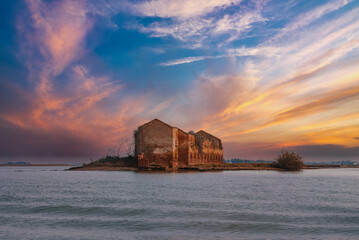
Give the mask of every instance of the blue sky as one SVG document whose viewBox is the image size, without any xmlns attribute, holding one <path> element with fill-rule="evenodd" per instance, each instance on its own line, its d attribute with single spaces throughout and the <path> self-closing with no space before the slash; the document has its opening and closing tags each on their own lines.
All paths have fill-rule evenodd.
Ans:
<svg viewBox="0 0 359 240">
<path fill-rule="evenodd" d="M 328 159 L 359 160 L 359 1 L 349 0 L 314 1 L 280 1 L 202 0 L 93 1 L 89 0 L 69 1 L 1 1 L 0 6 L 0 62 L 0 129 L 2 133 L 0 152 L 1 156 L 16 155 L 98 155 L 132 137 L 132 130 L 155 117 L 187 131 L 203 129 L 221 138 L 225 148 L 225 157 L 262 158 L 269 159 L 282 147 L 296 149 L 309 159 Z"/>
</svg>

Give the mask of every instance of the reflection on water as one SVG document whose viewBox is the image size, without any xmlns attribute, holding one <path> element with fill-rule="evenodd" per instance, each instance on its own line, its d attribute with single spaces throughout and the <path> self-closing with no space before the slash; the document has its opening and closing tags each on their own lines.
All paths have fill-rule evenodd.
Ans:
<svg viewBox="0 0 359 240">
<path fill-rule="evenodd" d="M 131 172 L 81 172 L 59 171 L 64 167 L 0 167 L 0 239 L 240 239 L 359 239 L 359 169 L 333 169 L 307 170 L 298 174 L 269 171 L 247 171 L 165 174 L 138 174 Z"/>
</svg>

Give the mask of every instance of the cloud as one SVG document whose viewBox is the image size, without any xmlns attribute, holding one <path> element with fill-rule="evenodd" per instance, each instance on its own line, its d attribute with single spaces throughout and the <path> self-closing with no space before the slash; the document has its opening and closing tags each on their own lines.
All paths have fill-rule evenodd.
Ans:
<svg viewBox="0 0 359 240">
<path fill-rule="evenodd" d="M 273 57 L 280 53 L 284 49 L 277 47 L 272 46 L 268 46 L 266 47 L 246 48 L 245 47 L 234 49 L 229 49 L 228 52 L 228 56 L 260 56 Z"/>
<path fill-rule="evenodd" d="M 186 92 L 182 92 L 173 97 L 175 100 L 162 115 L 171 117 L 176 116 L 176 120 L 175 125 L 182 126 L 186 129 L 207 129 L 213 122 L 213 117 L 218 115 L 222 110 L 225 107 L 231 102 L 233 96 L 235 96 L 244 90 L 246 82 L 240 76 L 232 75 L 234 76 L 223 75 L 225 76 L 209 77 L 204 75 L 198 77 L 195 82 L 192 83 L 190 89 Z"/>
<path fill-rule="evenodd" d="M 42 115 L 48 111 L 61 111 L 65 106 L 67 100 L 56 96 L 56 91 L 53 87 L 54 78 L 60 74 L 68 65 L 82 57 L 84 53 L 84 39 L 87 33 L 92 28 L 92 21 L 86 16 L 85 1 L 65 1 L 53 2 L 27 1 L 28 9 L 31 15 L 31 28 L 21 28 L 25 25 L 19 25 L 19 31 L 25 34 L 32 45 L 38 47 L 30 50 L 34 52 L 39 50 L 44 60 L 34 61 L 33 54 L 25 53 L 27 65 L 36 79 L 36 100 L 38 108 L 34 110 L 34 117 L 41 121 Z"/>
<path fill-rule="evenodd" d="M 0 119 L 6 122 L 15 133 L 25 132 L 28 136 L 32 135 L 40 142 L 47 137 L 59 138 L 60 142 L 63 136 L 67 139 L 73 137 L 74 141 L 78 141 L 80 146 L 84 146 L 90 144 L 97 144 L 97 147 L 92 149 L 103 149 L 107 146 L 116 144 L 122 136 L 131 132 L 125 127 L 136 123 L 133 119 L 130 111 L 136 114 L 136 111 L 130 108 L 138 109 L 139 101 L 119 101 L 114 106 L 115 101 L 110 99 L 123 88 L 122 86 L 115 82 L 110 81 L 106 78 L 98 78 L 90 76 L 87 69 L 83 66 L 75 66 L 70 77 L 72 80 L 61 93 L 53 91 L 50 96 L 52 101 L 59 103 L 56 108 L 49 108 L 43 101 L 44 98 L 29 98 L 29 103 L 26 111 L 20 112 L 18 110 L 14 112 L 8 111 L 4 112 L 0 115 Z M 16 137 L 7 143 L 17 147 Z M 45 151 L 47 144 L 43 148 L 38 146 L 39 149 L 35 151 Z M 121 109 L 113 112 L 110 109 L 114 107 Z M 105 101 L 111 101 L 112 105 L 107 105 Z M 20 141 L 18 146 L 20 146 L 26 142 Z M 27 95 L 34 96 L 30 91 Z M 49 148 L 56 147 L 55 143 Z M 114 134 L 120 134 L 114 138 Z M 66 154 L 70 151 L 63 151 Z M 23 151 L 18 150 L 19 154 Z M 55 151 L 57 155 L 60 152 Z M 98 139 L 103 141 L 97 142 Z M 82 142 L 87 142 L 83 145 Z M 92 148 L 85 148 L 88 150 Z"/>
<path fill-rule="evenodd" d="M 301 146 L 301 150 L 309 156 L 314 149 L 352 153 L 357 148 L 358 113 L 358 66 L 359 60 L 357 52 L 359 47 L 358 8 L 348 9 L 342 8 L 353 1 L 331 1 L 297 16 L 276 22 L 277 12 L 269 12 L 266 1 L 147 1 L 135 2 L 110 0 L 105 2 L 89 1 L 26 1 L 30 18 L 20 17 L 18 28 L 21 60 L 28 69 L 28 86 L 22 87 L 12 83 L 12 79 L 0 80 L 0 124 L 6 137 L 0 137 L 3 152 L 10 154 L 22 153 L 31 154 L 62 153 L 68 155 L 85 154 L 93 150 L 100 151 L 119 142 L 123 136 L 132 136 L 132 130 L 149 119 L 157 117 L 185 129 L 204 129 L 225 140 L 225 151 L 233 156 L 237 154 L 270 156 L 283 146 Z M 140 46 L 144 53 L 159 54 L 154 59 L 174 59 L 158 64 L 162 66 L 171 66 L 207 60 L 207 69 L 188 73 L 198 77 L 180 90 L 170 94 L 151 89 L 128 91 L 128 86 L 122 81 L 120 71 L 115 76 L 111 71 L 101 74 L 89 59 L 100 58 L 86 43 L 96 20 L 104 18 L 111 22 L 118 13 L 126 15 L 117 23 L 120 28 L 110 30 L 115 31 L 124 26 L 131 27 L 151 37 L 160 37 L 164 48 L 153 45 Z M 177 47 L 196 48 L 185 52 L 188 57 L 182 58 L 175 57 Z M 158 77 L 151 72 L 145 73 L 144 82 Z M 160 74 L 171 74 L 172 68 L 160 68 Z M 333 18 L 323 18 L 340 9 Z M 154 60 L 147 68 L 158 68 Z M 161 91 L 174 82 L 168 81 Z M 106 56 L 106 63 L 112 56 Z M 136 85 L 137 78 L 131 84 Z"/>
<path fill-rule="evenodd" d="M 162 54 L 166 52 L 165 51 L 163 48 L 151 48 L 145 47 L 144 49 L 152 53 L 158 54 Z"/>
<path fill-rule="evenodd" d="M 86 16 L 85 3 L 84 1 L 63 1 L 51 3 L 43 3 L 39 1 L 27 1 L 34 27 L 36 31 L 34 32 L 27 32 L 28 37 L 39 47 L 42 54 L 47 58 L 48 62 L 47 67 L 56 74 L 62 71 L 65 66 L 71 62 L 81 57 L 83 53 L 84 38 L 87 32 L 92 26 L 92 21 Z"/>
<path fill-rule="evenodd" d="M 308 162 L 313 162 L 318 161 L 322 162 L 341 161 L 351 160 L 352 161 L 359 161 L 359 147 L 347 147 L 343 145 L 335 144 L 314 144 L 312 145 L 308 145 L 286 146 L 284 148 L 289 150 L 293 150 L 297 152 L 303 156 L 303 161 Z M 224 157 L 227 159 L 235 158 L 252 159 L 273 160 L 275 156 L 279 153 L 282 148 L 281 146 L 277 147 L 270 144 L 257 143 L 247 144 L 232 142 L 225 142 L 224 147 L 226 156 Z"/>
<path fill-rule="evenodd" d="M 4 120 L 0 119 L 0 130 L 2 133 L 0 137 L 0 151 L 2 156 L 80 156 L 103 155 L 103 149 L 97 143 L 83 135 L 75 135 L 72 131 L 61 129 L 50 131 L 50 132 L 43 129 L 22 128 L 21 126 L 14 125 Z"/>
<path fill-rule="evenodd" d="M 233 49 L 229 49 L 226 54 L 219 55 L 213 56 L 199 56 L 182 58 L 171 61 L 160 63 L 161 66 L 170 66 L 189 63 L 205 60 L 211 59 L 228 58 L 234 57 L 255 56 L 263 56 L 268 57 L 275 56 L 280 50 L 279 48 L 271 47 L 248 48 L 246 48 L 242 47 L 242 48 Z"/>
<path fill-rule="evenodd" d="M 212 83 L 220 79 L 236 79 L 232 81 L 217 81 L 226 88 L 235 90 L 229 94 L 224 88 L 216 87 L 214 92 L 192 86 L 188 94 L 197 96 L 192 98 L 191 103 L 182 108 L 173 105 L 173 110 L 185 114 L 199 113 L 197 118 L 203 128 L 221 137 L 226 141 L 237 141 L 241 139 L 241 144 L 248 143 L 262 139 L 262 143 L 275 145 L 288 144 L 320 143 L 327 142 L 354 146 L 353 142 L 349 140 L 355 138 L 346 131 L 353 131 L 353 127 L 345 127 L 353 123 L 358 117 L 350 113 L 357 104 L 358 93 L 357 88 L 358 73 L 356 69 L 359 60 L 355 55 L 348 61 L 342 61 L 358 47 L 357 37 L 359 32 L 356 16 L 358 9 L 353 9 L 339 18 L 325 22 L 310 29 L 302 30 L 295 34 L 296 38 L 280 43 L 273 44 L 270 40 L 254 48 L 247 48 L 229 49 L 225 54 L 214 56 L 200 56 L 193 58 L 178 59 L 170 62 L 166 62 L 166 66 L 210 59 L 238 56 L 256 56 L 256 58 L 239 58 L 233 62 L 233 68 L 237 68 L 238 73 L 224 73 L 219 76 L 210 76 L 205 74 L 197 79 L 197 83 Z M 351 118 L 339 119 L 335 122 L 331 122 L 329 130 L 336 132 L 339 128 L 346 132 L 345 137 L 340 137 L 329 132 L 321 132 L 320 128 L 324 118 L 330 120 L 341 113 Z M 215 111 L 208 110 L 210 106 L 198 99 L 205 99 L 209 102 L 219 101 Z M 307 126 L 315 126 L 311 131 L 312 135 L 303 130 L 297 132 L 296 129 Z M 219 96 L 229 96 L 225 101 L 217 100 Z M 274 140 L 270 137 L 274 134 L 278 137 Z M 317 132 L 320 138 L 314 137 Z M 240 84 L 240 89 L 234 84 Z M 313 37 L 312 31 L 316 33 Z"/>
<path fill-rule="evenodd" d="M 346 12 L 339 17 L 319 23 L 306 29 L 301 29 L 294 33 L 292 37 L 275 43 L 271 39 L 253 48 L 228 49 L 225 54 L 214 56 L 206 56 L 196 58 L 180 59 L 171 63 L 176 64 L 209 59 L 236 56 L 257 56 L 253 58 L 238 58 L 231 63 L 233 68 L 237 68 L 235 72 L 219 74 L 222 79 L 233 77 L 241 82 L 241 88 L 235 88 L 232 84 L 224 83 L 227 88 L 236 89 L 227 100 L 221 103 L 214 112 L 206 110 L 206 104 L 199 104 L 203 108 L 197 108 L 195 103 L 186 108 L 189 113 L 194 109 L 201 112 L 201 123 L 203 128 L 217 135 L 225 141 L 239 141 L 241 145 L 257 142 L 260 137 L 262 145 L 270 144 L 279 148 L 284 145 L 295 145 L 332 143 L 350 147 L 356 146 L 354 140 L 353 132 L 357 131 L 355 123 L 359 117 L 352 111 L 358 107 L 358 73 L 357 68 L 359 61 L 357 54 L 359 33 L 357 16 L 358 8 Z M 227 94 L 224 89 L 217 88 L 214 94 L 207 98 L 215 101 L 218 96 L 222 96 Z M 204 78 L 210 82 L 216 80 L 219 76 L 211 76 L 208 71 Z M 207 95 L 202 90 L 194 88 L 198 99 Z M 304 130 L 310 126 L 311 130 Z M 323 131 L 326 127 L 328 131 Z"/>
<path fill-rule="evenodd" d="M 160 19 L 147 25 L 136 24 L 132 24 L 131 27 L 136 29 L 143 33 L 149 34 L 152 37 L 170 37 L 184 42 L 184 47 L 191 48 L 199 48 L 206 42 L 213 41 L 214 38 L 221 39 L 219 46 L 237 39 L 252 27 L 252 23 L 263 22 L 267 20 L 261 16 L 260 12 L 265 2 L 252 3 L 245 7 L 245 11 L 239 8 L 237 13 L 231 15 L 220 12 L 213 14 L 212 11 L 223 9 L 232 6 L 240 4 L 241 1 L 186 1 L 182 2 L 174 1 L 166 1 L 165 5 L 163 1 L 152 1 L 136 5 L 137 10 L 146 16 L 154 16 L 161 17 Z M 162 7 L 154 7 L 159 5 Z M 177 10 L 169 10 L 173 8 Z M 226 38 L 223 42 L 223 37 Z"/>
<path fill-rule="evenodd" d="M 358 159 L 359 157 L 359 147 L 346 147 L 342 145 L 332 144 L 326 144 L 322 145 L 311 145 L 293 146 L 292 148 L 304 155 L 307 156 L 326 157 L 324 156 L 332 157 L 336 156 L 337 157 L 354 157 Z"/>
<path fill-rule="evenodd" d="M 85 44 L 88 32 L 92 29 L 93 22 L 85 1 L 58 1 L 52 2 L 28 1 L 27 5 L 30 18 L 20 18 L 17 26 L 20 40 L 25 36 L 28 41 L 19 41 L 22 47 L 21 58 L 29 72 L 28 83 L 30 87 L 26 90 L 14 84 L 8 86 L 18 97 L 13 100 L 7 99 L 8 105 L 14 105 L 15 109 L 2 108 L 0 112 L 0 121 L 7 134 L 14 136 L 4 145 L 9 151 L 2 149 L 5 154 L 34 154 L 79 155 L 102 150 L 115 145 L 125 136 L 131 136 L 133 129 L 139 124 L 138 116 L 144 109 L 147 96 L 126 96 L 121 92 L 124 87 L 120 80 L 104 75 L 94 74 L 94 71 L 83 64 L 78 64 L 89 54 Z M 20 102 L 25 102 L 26 110 L 21 112 Z M 31 135 L 34 139 L 31 143 Z M 2 142 L 7 141 L 3 137 Z"/>
<path fill-rule="evenodd" d="M 123 1 L 119 2 L 113 1 L 107 1 L 103 4 L 100 4 L 96 1 L 88 1 L 86 4 L 86 10 L 90 13 L 108 17 L 111 17 L 119 13 L 127 12 L 143 18 L 152 17 L 150 23 L 146 24 L 133 22 L 125 24 L 128 28 L 135 29 L 152 37 L 171 37 L 183 42 L 183 47 L 190 48 L 198 48 L 202 46 L 205 41 L 211 41 L 214 37 L 219 38 L 224 37 L 228 38 L 219 45 L 222 45 L 235 40 L 247 31 L 251 29 L 253 23 L 262 22 L 268 20 L 262 16 L 260 12 L 267 1 L 250 1 L 242 4 L 242 0 L 200 0 L 196 1 L 186 0 L 181 1 L 171 0 L 152 0 L 150 1 L 143 1 L 135 3 L 128 1 Z M 232 8 L 236 8 L 235 14 L 228 14 L 223 12 Z M 117 24 L 111 24 L 118 26 Z"/>
<path fill-rule="evenodd" d="M 250 48 L 243 47 L 239 48 L 225 49 L 226 53 L 220 54 L 213 56 L 193 56 L 162 63 L 159 65 L 166 66 L 188 63 L 209 59 L 214 59 L 230 57 L 251 56 L 256 56 L 275 57 L 275 61 L 284 61 L 277 66 L 285 65 L 288 70 L 298 62 L 303 62 L 303 69 L 309 70 L 308 66 L 312 65 L 318 68 L 329 64 L 346 53 L 354 49 L 358 46 L 358 42 L 356 38 L 357 23 L 353 21 L 353 17 L 358 14 L 358 9 L 354 9 L 340 18 L 324 23 L 324 26 L 316 27 L 310 30 L 304 29 L 301 34 L 294 30 L 302 26 L 309 24 L 310 20 L 317 18 L 330 11 L 333 11 L 349 3 L 346 1 L 337 1 L 320 7 L 299 17 L 303 23 L 297 26 L 298 22 L 294 21 L 288 24 L 281 32 L 260 45 L 256 47 Z M 258 9 L 255 11 L 243 14 L 225 15 L 221 18 L 217 19 L 211 19 L 201 18 L 197 21 L 192 19 L 187 23 L 183 22 L 164 23 L 156 22 L 148 27 L 141 27 L 141 31 L 149 33 L 154 37 L 165 37 L 169 35 L 182 41 L 193 41 L 197 48 L 201 46 L 208 36 L 212 39 L 216 36 L 223 34 L 230 34 L 225 42 L 229 42 L 238 38 L 244 30 L 251 27 L 251 23 L 266 20 L 259 13 Z M 293 30 L 289 40 L 283 39 L 279 41 L 279 35 L 284 36 L 284 31 L 288 32 Z M 325 52 L 315 58 L 312 57 L 317 52 Z M 313 36 L 312 32 L 318 32 Z M 343 44 L 345 40 L 349 43 Z M 317 41 L 312 40 L 317 37 Z M 298 27 L 289 27 L 293 25 Z M 239 26 L 243 24 L 243 28 Z M 316 64 L 312 63 L 316 60 Z M 250 19 L 255 20 L 251 22 Z"/>
<path fill-rule="evenodd" d="M 236 40 L 247 31 L 252 28 L 252 23 L 264 22 L 268 20 L 262 16 L 260 12 L 261 8 L 261 7 L 252 11 L 240 14 L 240 13 L 235 14 L 231 15 L 225 15 L 215 23 L 215 27 L 214 27 L 212 35 L 217 36 L 223 34 L 228 34 L 230 37 L 226 39 L 226 43 Z M 225 43 L 223 43 L 218 46 L 221 46 Z"/>
<path fill-rule="evenodd" d="M 338 0 L 334 1 L 331 1 L 312 10 L 306 12 L 300 15 L 284 27 L 274 39 L 280 38 L 286 35 L 296 31 L 301 28 L 303 28 L 308 25 L 324 16 L 325 15 L 341 8 L 353 1 L 354 0 Z"/>
<path fill-rule="evenodd" d="M 132 5 L 132 10 L 136 13 L 145 16 L 168 18 L 176 17 L 177 18 L 187 18 L 205 15 L 217 9 L 224 8 L 241 2 L 241 0 L 196 0 L 198 1 L 186 0 L 179 1 L 173 0 L 153 0 L 137 3 Z"/>
<path fill-rule="evenodd" d="M 312 115 L 327 109 L 331 106 L 335 107 L 335 106 L 339 104 L 343 101 L 347 101 L 353 98 L 359 98 L 359 88 L 354 86 L 348 89 L 344 89 L 336 90 L 332 92 L 326 94 L 318 99 L 302 105 L 297 106 L 288 110 L 282 112 L 274 116 L 274 119 L 267 123 L 266 122 L 266 126 L 279 123 L 283 121 L 288 121 L 293 118 L 298 118 L 309 115 Z"/>
<path fill-rule="evenodd" d="M 170 66 L 182 64 L 189 63 L 197 61 L 199 61 L 207 59 L 215 58 L 216 57 L 206 56 L 199 56 L 195 57 L 188 57 L 179 59 L 172 61 L 161 63 L 159 64 L 162 66 Z"/>
</svg>

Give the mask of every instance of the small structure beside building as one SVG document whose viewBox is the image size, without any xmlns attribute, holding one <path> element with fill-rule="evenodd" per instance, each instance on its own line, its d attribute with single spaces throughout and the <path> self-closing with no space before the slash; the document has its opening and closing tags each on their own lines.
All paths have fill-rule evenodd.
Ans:
<svg viewBox="0 0 359 240">
<path fill-rule="evenodd" d="M 137 159 L 139 168 L 144 167 L 162 167 L 176 169 L 180 167 L 186 167 L 201 164 L 223 164 L 223 147 L 220 139 L 202 130 L 201 130 L 196 133 L 192 132 L 186 132 L 176 127 L 173 127 L 157 119 L 155 119 L 139 127 L 135 132 L 135 155 Z"/>
</svg>

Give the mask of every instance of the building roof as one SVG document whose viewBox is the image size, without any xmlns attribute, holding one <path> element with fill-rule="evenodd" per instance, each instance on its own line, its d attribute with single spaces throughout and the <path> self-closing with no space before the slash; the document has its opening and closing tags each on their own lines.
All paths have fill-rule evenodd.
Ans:
<svg viewBox="0 0 359 240">
<path fill-rule="evenodd" d="M 177 127 L 174 127 L 156 118 L 140 126 L 139 127 L 139 128 L 143 126 L 147 125 L 153 122 L 158 122 L 165 125 L 170 128 L 177 128 L 178 130 L 183 132 L 184 133 L 189 134 L 193 134 L 195 135 L 200 134 L 204 134 L 212 138 L 214 138 L 220 141 L 221 143 L 221 140 L 217 137 L 214 136 L 203 130 L 201 130 L 196 133 L 195 133 L 192 131 L 191 131 L 187 133 L 186 132 L 182 130 Z"/>
<path fill-rule="evenodd" d="M 203 130 L 198 131 L 196 134 L 201 133 L 203 133 L 210 136 L 211 137 L 219 140 L 220 142 L 221 140 L 219 138 L 214 136 Z"/>
<path fill-rule="evenodd" d="M 179 131 L 183 131 L 182 132 L 187 134 L 186 132 L 177 127 L 174 127 L 156 118 L 138 127 L 141 127 L 145 125 L 147 125 L 153 122 L 158 122 L 167 126 L 167 127 L 174 128 L 178 129 Z"/>
<path fill-rule="evenodd" d="M 174 127 L 156 118 L 152 120 L 140 126 L 142 126 L 147 125 L 153 122 L 157 122 L 156 121 L 161 123 L 171 128 L 175 128 Z"/>
</svg>

